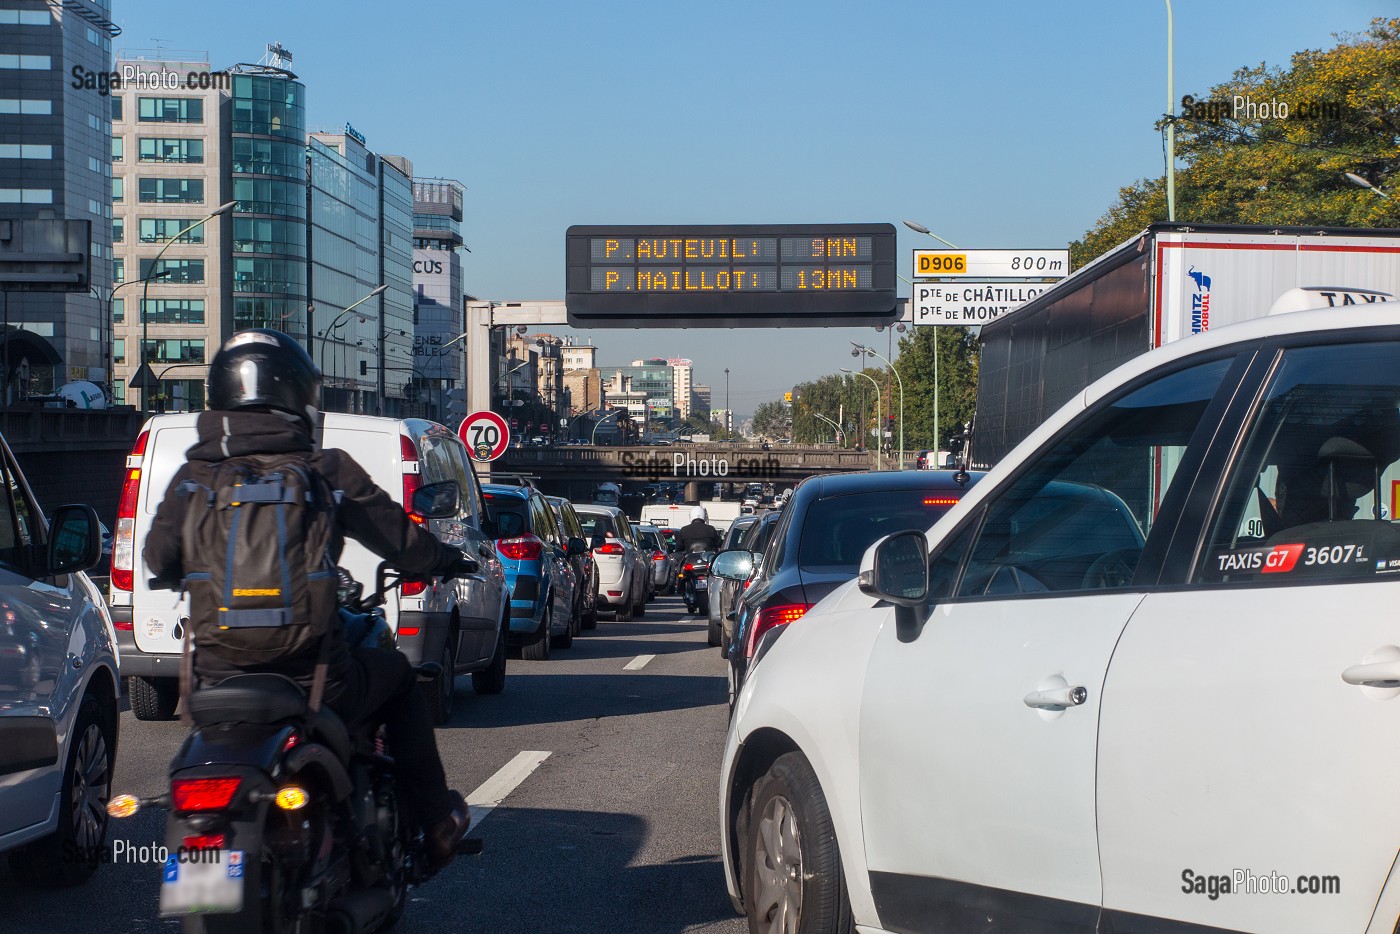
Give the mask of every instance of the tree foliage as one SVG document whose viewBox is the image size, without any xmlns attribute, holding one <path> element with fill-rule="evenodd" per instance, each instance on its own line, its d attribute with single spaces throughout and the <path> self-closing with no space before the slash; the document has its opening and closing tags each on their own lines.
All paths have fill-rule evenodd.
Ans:
<svg viewBox="0 0 1400 934">
<path fill-rule="evenodd" d="M 1400 227 L 1400 18 L 1374 19 L 1362 35 L 1338 35 L 1335 48 L 1295 52 L 1287 69 L 1261 64 L 1241 69 L 1205 94 L 1187 94 L 1176 108 L 1176 218 L 1178 222 L 1355 227 Z M 1127 239 L 1151 223 L 1168 219 L 1164 179 L 1149 177 L 1121 189 L 1117 201 L 1071 249 L 1072 265 L 1077 268 Z M 1383 189 L 1397 189 L 1388 199 L 1349 183 L 1346 172 L 1355 173 Z"/>
<path fill-rule="evenodd" d="M 774 439 L 788 437 L 791 430 L 791 420 L 788 406 L 782 402 L 772 401 L 762 403 L 756 408 L 752 418 L 752 430 L 755 435 Z"/>
</svg>

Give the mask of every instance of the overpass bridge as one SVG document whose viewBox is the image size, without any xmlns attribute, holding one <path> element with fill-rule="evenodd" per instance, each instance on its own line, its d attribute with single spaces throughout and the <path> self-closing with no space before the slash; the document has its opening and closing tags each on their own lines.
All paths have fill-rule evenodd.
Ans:
<svg viewBox="0 0 1400 934">
<path fill-rule="evenodd" d="M 872 470 L 875 465 L 875 454 L 823 446 L 771 445 L 767 451 L 759 444 L 682 444 L 664 446 L 575 446 L 511 448 L 490 466 L 495 474 L 521 474 L 532 478 L 543 491 L 586 503 L 599 482 L 617 482 L 626 493 L 638 493 L 644 485 L 660 482 L 684 482 L 686 502 L 711 499 L 714 483 L 772 482 L 778 488 L 789 487 L 812 474 Z"/>
</svg>

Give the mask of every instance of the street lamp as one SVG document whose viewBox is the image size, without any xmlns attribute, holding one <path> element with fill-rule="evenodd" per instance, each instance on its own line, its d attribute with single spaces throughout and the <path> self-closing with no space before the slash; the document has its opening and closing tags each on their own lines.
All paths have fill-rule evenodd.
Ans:
<svg viewBox="0 0 1400 934">
<path fill-rule="evenodd" d="M 877 436 L 877 469 L 882 469 L 883 425 L 879 386 L 878 382 L 863 371 L 856 371 L 842 367 L 841 372 L 862 376 L 871 382 L 875 389 L 877 408 L 877 426 L 879 426 Z"/>
<path fill-rule="evenodd" d="M 1346 172 L 1345 176 L 1350 182 L 1359 187 L 1371 190 L 1380 197 L 1388 199 L 1389 195 L 1378 187 L 1365 178 L 1357 174 L 1350 172 Z"/>
<path fill-rule="evenodd" d="M 599 426 L 608 419 L 619 415 L 626 411 L 625 409 L 616 409 L 598 420 L 595 424 L 590 437 L 590 445 L 596 445 L 596 434 Z"/>
<path fill-rule="evenodd" d="M 104 330 L 109 328 L 114 330 L 114 301 L 116 292 L 123 288 L 153 279 L 167 278 L 173 270 L 155 271 L 153 267 L 151 275 L 144 279 L 138 279 L 122 282 L 109 289 L 106 298 L 106 325 Z M 114 333 L 111 333 L 107 342 L 107 384 L 106 389 L 109 400 L 114 400 Z M 95 294 L 97 287 L 93 286 L 92 290 Z M 101 300 L 101 294 L 96 296 Z"/>
<path fill-rule="evenodd" d="M 1173 50 L 1174 26 L 1171 0 L 1165 0 L 1167 13 L 1167 98 L 1166 169 L 1166 190 L 1169 222 L 1175 222 L 1175 190 L 1174 167 L 1175 148 L 1174 135 L 1175 113 L 1173 62 Z"/>
<path fill-rule="evenodd" d="M 903 400 L 904 392 L 902 384 L 902 378 L 892 363 L 886 358 L 873 349 L 851 341 L 853 348 L 853 355 L 860 355 L 861 353 L 881 359 L 895 375 L 900 393 L 899 420 L 899 461 L 900 469 L 904 468 L 904 439 Z M 935 437 L 937 434 L 937 428 L 935 424 Z"/>
<path fill-rule="evenodd" d="M 732 427 L 733 423 L 732 410 L 730 407 L 729 378 L 730 369 L 726 367 L 724 370 L 725 380 L 725 418 L 726 440 L 732 433 Z"/>
<path fill-rule="evenodd" d="M 958 249 L 957 246 L 933 233 L 925 226 L 916 222 L 908 220 L 903 220 L 904 225 L 913 231 L 927 235 L 951 248 Z"/>
<path fill-rule="evenodd" d="M 832 426 L 835 432 L 835 443 L 840 443 L 841 429 L 837 423 L 821 413 L 813 411 L 812 414 L 816 417 L 821 419 Z"/>
<path fill-rule="evenodd" d="M 206 363 L 176 363 L 163 369 L 155 378 L 158 399 L 164 395 L 160 390 L 160 385 L 163 381 L 167 373 L 176 368 L 203 367 Z M 165 406 L 162 398 L 158 403 L 158 409 L 161 414 L 165 411 Z"/>
<path fill-rule="evenodd" d="M 182 237 L 215 217 L 224 215 L 234 210 L 237 204 L 235 200 L 222 205 L 204 217 L 196 221 L 166 240 L 153 259 L 150 267 L 153 273 L 158 267 L 160 260 L 165 251 Z M 140 310 L 140 317 L 142 328 L 140 359 L 144 365 L 146 361 L 148 339 L 148 317 L 146 312 L 149 282 L 154 276 L 149 275 L 142 278 L 144 284 Z M 144 388 L 142 394 L 143 410 L 150 411 L 147 398 L 148 394 Z"/>
<path fill-rule="evenodd" d="M 366 295 L 343 310 L 321 334 L 322 343 L 320 355 L 320 366 L 324 378 L 325 372 L 325 359 L 326 346 L 329 341 L 329 335 L 340 326 L 347 317 L 355 308 L 371 299 L 383 294 L 388 288 L 388 284 L 381 284 Z M 364 323 L 368 321 L 367 315 L 359 314 L 360 322 Z"/>
</svg>

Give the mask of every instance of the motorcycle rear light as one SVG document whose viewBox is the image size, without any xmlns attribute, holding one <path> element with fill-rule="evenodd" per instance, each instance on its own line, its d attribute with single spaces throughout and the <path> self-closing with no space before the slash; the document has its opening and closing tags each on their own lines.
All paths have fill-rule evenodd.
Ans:
<svg viewBox="0 0 1400 934">
<path fill-rule="evenodd" d="M 241 778 L 227 778 L 176 779 L 171 782 L 171 791 L 175 810 L 180 812 L 213 811 L 223 810 L 229 806 L 241 783 Z"/>
<path fill-rule="evenodd" d="M 417 596 L 422 594 L 427 588 L 427 581 L 422 579 L 412 578 L 405 578 L 400 585 L 401 596 Z"/>
<path fill-rule="evenodd" d="M 107 812 L 110 817 L 121 819 L 133 816 L 141 809 L 140 799 L 133 795 L 127 794 L 120 794 L 111 798 L 106 807 Z"/>
<path fill-rule="evenodd" d="M 811 608 L 811 604 L 800 603 L 770 606 L 759 610 L 751 626 L 745 645 L 745 657 L 751 659 L 759 640 L 766 632 L 789 624 L 801 618 Z"/>
<path fill-rule="evenodd" d="M 626 552 L 624 548 L 621 544 L 610 543 L 598 547 L 593 550 L 595 554 L 610 555 L 622 555 Z"/>
<path fill-rule="evenodd" d="M 497 542 L 497 550 L 505 557 L 511 560 L 523 561 L 531 561 L 538 560 L 542 553 L 543 542 L 532 533 L 517 537 L 504 539 Z"/>
<path fill-rule="evenodd" d="M 282 751 L 285 753 L 295 747 L 300 742 L 300 738 L 297 732 L 294 730 L 289 734 L 284 742 Z"/>
<path fill-rule="evenodd" d="M 696 565 L 690 562 L 686 562 L 683 566 L 683 571 L 692 571 Z"/>
<path fill-rule="evenodd" d="M 226 834 L 202 834 L 183 837 L 183 845 L 186 850 L 216 850 L 226 848 Z"/>
<path fill-rule="evenodd" d="M 409 637 L 420 635 L 421 627 L 400 627 L 398 631 L 398 636 Z"/>
</svg>

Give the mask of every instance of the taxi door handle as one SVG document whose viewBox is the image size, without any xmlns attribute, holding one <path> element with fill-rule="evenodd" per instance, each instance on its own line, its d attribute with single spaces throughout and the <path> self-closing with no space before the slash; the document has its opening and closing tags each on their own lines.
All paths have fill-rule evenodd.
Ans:
<svg viewBox="0 0 1400 934">
<path fill-rule="evenodd" d="M 1388 660 L 1354 665 L 1342 671 L 1342 678 L 1347 684 L 1381 688 L 1400 688 L 1400 660 Z"/>
<path fill-rule="evenodd" d="M 1023 702 L 1026 706 L 1042 710 L 1059 711 L 1084 704 L 1087 699 L 1087 689 L 1082 686 L 1074 686 L 1033 692 L 1023 697 Z"/>
</svg>

